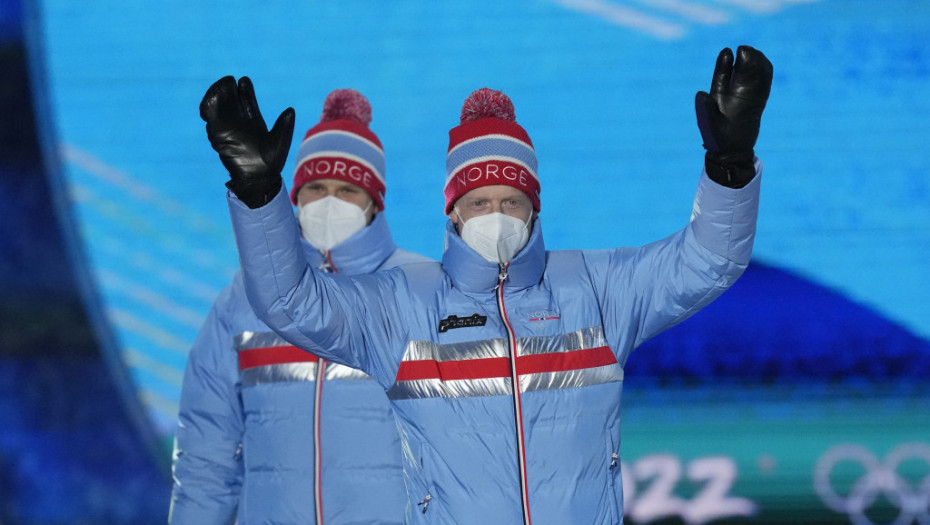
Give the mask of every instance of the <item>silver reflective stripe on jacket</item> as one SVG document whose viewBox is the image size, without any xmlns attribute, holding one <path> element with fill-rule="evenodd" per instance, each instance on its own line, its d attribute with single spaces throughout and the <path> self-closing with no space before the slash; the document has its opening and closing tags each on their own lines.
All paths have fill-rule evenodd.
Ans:
<svg viewBox="0 0 930 525">
<path fill-rule="evenodd" d="M 394 384 L 388 391 L 389 398 L 393 400 L 439 397 L 467 397 L 505 395 L 512 394 L 507 345 L 504 338 L 441 345 L 428 341 L 413 341 L 408 344 Z M 601 327 L 597 326 L 555 336 L 539 336 L 518 338 L 519 355 L 517 361 L 522 391 L 569 388 L 623 381 L 623 371 L 612 352 L 607 346 Z"/>
<path fill-rule="evenodd" d="M 234 345 L 239 354 L 241 383 L 243 387 L 253 386 L 265 383 L 304 381 L 315 381 L 319 362 L 317 357 L 290 344 L 273 332 L 244 332 L 234 337 Z M 348 380 L 371 379 L 365 373 L 347 366 L 327 362 L 324 372 L 324 380 Z"/>
</svg>

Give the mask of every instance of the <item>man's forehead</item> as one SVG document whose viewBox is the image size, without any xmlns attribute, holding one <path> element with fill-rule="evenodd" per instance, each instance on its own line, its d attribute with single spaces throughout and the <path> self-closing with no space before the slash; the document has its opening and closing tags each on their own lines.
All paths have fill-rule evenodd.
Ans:
<svg viewBox="0 0 930 525">
<path fill-rule="evenodd" d="M 511 198 L 525 196 L 523 192 L 513 187 L 506 185 L 490 185 L 472 189 L 461 198 L 471 200 L 478 199 L 501 198 Z"/>
<path fill-rule="evenodd" d="M 309 181 L 304 185 L 310 185 L 317 184 L 329 187 L 336 188 L 350 187 L 362 191 L 366 191 L 360 186 L 355 184 L 341 179 L 323 178 Z"/>
</svg>

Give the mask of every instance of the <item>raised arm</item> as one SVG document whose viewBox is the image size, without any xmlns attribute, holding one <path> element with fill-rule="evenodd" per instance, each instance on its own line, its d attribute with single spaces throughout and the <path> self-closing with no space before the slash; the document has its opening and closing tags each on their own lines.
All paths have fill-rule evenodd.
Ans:
<svg viewBox="0 0 930 525">
<path fill-rule="evenodd" d="M 201 117 L 205 120 L 208 138 L 229 173 L 227 197 L 249 301 L 258 317 L 290 343 L 327 359 L 365 371 L 377 379 L 391 380 L 400 357 L 389 352 L 403 335 L 403 320 L 387 318 L 399 310 L 393 300 L 404 279 L 401 271 L 380 272 L 378 276 L 343 277 L 324 274 L 311 268 L 304 257 L 297 222 L 283 186 L 280 173 L 286 159 L 293 131 L 294 111 L 290 107 L 281 113 L 271 131 L 267 130 L 257 104 L 251 82 L 245 76 L 236 83 L 233 77 L 224 77 L 209 88 L 200 106 Z"/>
<path fill-rule="evenodd" d="M 640 343 L 688 317 L 709 303 L 735 282 L 748 265 L 755 235 L 762 164 L 755 156 L 754 149 L 772 80 L 772 65 L 762 53 L 748 46 L 740 46 L 735 57 L 730 49 L 721 50 L 716 62 L 710 92 L 699 91 L 696 96 L 697 121 L 706 151 L 705 166 L 695 199 L 690 223 L 681 231 L 661 241 L 636 249 L 621 249 L 589 257 L 589 266 L 602 283 L 601 300 L 605 313 L 605 330 L 623 357 Z"/>
</svg>

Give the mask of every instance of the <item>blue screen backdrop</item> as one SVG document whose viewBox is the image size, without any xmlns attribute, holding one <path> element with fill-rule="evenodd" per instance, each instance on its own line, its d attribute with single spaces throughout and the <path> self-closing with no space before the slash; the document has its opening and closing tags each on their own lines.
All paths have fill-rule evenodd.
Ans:
<svg viewBox="0 0 930 525">
<path fill-rule="evenodd" d="M 627 362 L 624 408 L 624 480 L 627 518 L 636 523 L 707 523 L 717 520 L 762 523 L 930 523 L 930 314 L 930 184 L 925 147 L 930 141 L 930 4 L 915 0 L 795 0 L 371 2 L 123 2 L 41 0 L 34 13 L 35 51 L 45 71 L 54 149 L 68 183 L 63 187 L 118 355 L 165 455 L 169 454 L 186 354 L 212 301 L 238 267 L 222 184 L 227 176 L 207 141 L 197 109 L 205 89 L 222 75 L 251 76 L 267 121 L 290 105 L 297 110 L 297 130 L 285 173 L 287 184 L 302 133 L 318 121 L 323 98 L 332 89 L 352 87 L 367 95 L 373 106 L 372 128 L 384 144 L 387 162 L 386 212 L 398 245 L 438 259 L 442 251 L 444 162 L 449 130 L 457 124 L 462 101 L 472 90 L 487 86 L 508 93 L 537 150 L 547 248 L 600 248 L 645 244 L 679 230 L 687 222 L 704 155 L 692 108 L 696 90 L 707 90 L 718 50 L 747 43 L 767 53 L 776 70 L 756 152 L 765 164 L 760 217 L 753 264 L 733 289 L 701 313 L 643 345 Z M 727 483 L 725 496 L 710 498 L 702 466 Z M 871 465 L 881 465 L 896 482 L 884 485 Z M 856 481 L 873 483 L 874 494 L 856 493 Z M 663 475 L 673 482 L 664 494 L 657 488 Z"/>
</svg>

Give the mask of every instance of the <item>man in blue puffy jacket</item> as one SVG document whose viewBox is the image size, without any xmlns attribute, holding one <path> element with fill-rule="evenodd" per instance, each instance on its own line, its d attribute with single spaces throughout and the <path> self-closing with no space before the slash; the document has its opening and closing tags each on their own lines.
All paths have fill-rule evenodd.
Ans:
<svg viewBox="0 0 930 525">
<path fill-rule="evenodd" d="M 313 356 L 286 343 L 255 316 L 246 298 L 241 271 L 216 300 L 191 350 L 182 388 L 174 461 L 171 525 L 252 524 L 403 524 L 405 503 L 399 438 L 388 401 L 380 387 L 363 372 Z M 301 260 L 323 272 L 342 275 L 362 274 L 430 260 L 395 247 L 384 214 L 384 154 L 379 138 L 367 127 L 372 114 L 368 101 L 355 90 L 335 90 L 325 99 L 321 122 L 309 130 L 301 146 L 290 200 L 297 205 L 303 241 L 299 247 Z"/>
<path fill-rule="evenodd" d="M 210 140 L 230 174 L 228 200 L 250 301 L 260 317 L 285 339 L 316 355 L 366 371 L 386 390 L 400 428 L 404 454 L 408 523 L 459 524 L 619 524 L 623 514 L 620 468 L 620 405 L 624 363 L 632 350 L 647 339 L 690 316 L 718 296 L 738 278 L 749 263 L 758 208 L 761 167 L 753 152 L 772 79 L 772 65 L 761 52 L 742 45 L 735 55 L 727 48 L 718 55 L 710 92 L 698 92 L 695 105 L 706 154 L 690 221 L 678 233 L 643 247 L 582 251 L 547 251 L 543 244 L 536 156 L 527 132 L 517 124 L 512 104 L 503 93 L 479 89 L 465 102 L 460 125 L 451 130 L 446 172 L 446 246 L 441 267 L 417 265 L 341 280 L 311 269 L 297 252 L 299 237 L 278 172 L 288 150 L 282 137 L 292 125 L 293 109 L 284 111 L 270 132 L 253 125 L 254 115 L 237 109 L 255 107 L 254 93 L 228 83 L 209 88 L 200 107 Z"/>
</svg>

